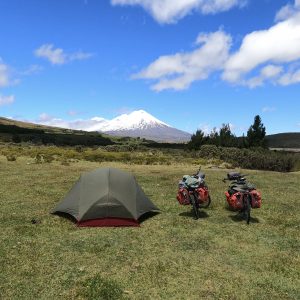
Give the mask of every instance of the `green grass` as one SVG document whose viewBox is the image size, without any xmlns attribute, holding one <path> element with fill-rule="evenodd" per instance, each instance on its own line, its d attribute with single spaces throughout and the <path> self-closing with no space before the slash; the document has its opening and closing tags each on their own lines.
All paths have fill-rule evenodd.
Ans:
<svg viewBox="0 0 300 300">
<path fill-rule="evenodd" d="M 236 213 L 226 209 L 224 192 L 228 186 L 221 181 L 227 170 L 205 170 L 213 201 L 211 207 L 204 212 L 199 220 L 194 221 L 189 207 L 181 207 L 175 199 L 178 181 L 182 175 L 193 173 L 196 169 L 196 165 L 129 165 L 118 163 L 97 163 L 81 161 L 65 166 L 57 162 L 46 164 L 27 164 L 33 159 L 23 157 L 11 162 L 4 156 L 0 156 L 0 174 L 1 178 L 0 193 L 0 299 L 274 299 L 300 299 L 300 205 L 299 201 L 300 173 L 284 173 L 249 171 L 249 180 L 257 185 L 263 196 L 263 205 L 261 209 L 251 211 L 253 217 L 249 226 L 236 217 Z M 140 228 L 77 228 L 72 222 L 48 213 L 68 191 L 81 173 L 104 165 L 114 166 L 134 173 L 146 193 L 163 212 L 142 223 Z M 37 224 L 32 224 L 31 219 L 36 219 Z"/>
</svg>

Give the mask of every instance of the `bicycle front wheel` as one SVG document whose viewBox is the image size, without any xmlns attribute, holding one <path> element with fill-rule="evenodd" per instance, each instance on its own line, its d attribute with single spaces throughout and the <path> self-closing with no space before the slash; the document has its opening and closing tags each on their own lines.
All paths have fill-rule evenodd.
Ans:
<svg viewBox="0 0 300 300">
<path fill-rule="evenodd" d="M 251 202 L 250 195 L 245 195 L 244 204 L 245 208 L 244 206 L 245 211 L 244 209 L 245 218 L 248 225 L 250 222 L 250 220 L 251 216 L 250 218 L 251 207 L 250 200 Z"/>
<path fill-rule="evenodd" d="M 197 219 L 199 218 L 198 206 L 197 205 L 195 196 L 193 194 L 188 196 L 190 196 L 190 198 L 194 214 L 194 218 Z"/>
</svg>

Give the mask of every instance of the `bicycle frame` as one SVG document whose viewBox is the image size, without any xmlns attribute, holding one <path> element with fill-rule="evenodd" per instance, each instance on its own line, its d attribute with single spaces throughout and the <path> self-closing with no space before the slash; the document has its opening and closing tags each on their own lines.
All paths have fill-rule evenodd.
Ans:
<svg viewBox="0 0 300 300">
<path fill-rule="evenodd" d="M 198 213 L 199 208 L 206 208 L 211 204 L 211 199 L 209 193 L 208 188 L 204 182 L 205 174 L 198 171 L 198 173 L 191 176 L 199 180 L 198 183 L 193 181 L 188 183 L 184 180 L 179 183 L 179 190 L 177 196 L 178 202 L 182 205 L 191 205 L 194 213 L 195 219 L 199 219 L 199 211 Z"/>
<path fill-rule="evenodd" d="M 232 181 L 229 187 L 229 191 L 225 193 L 229 206 L 240 211 L 243 215 L 247 222 L 248 225 L 250 221 L 250 220 L 252 201 L 252 196 L 251 191 L 253 191 L 251 184 L 250 187 L 246 181 L 245 176 L 246 175 L 240 175 L 236 172 L 236 176 L 233 181 L 231 178 L 225 179 L 222 181 L 230 180 Z"/>
</svg>

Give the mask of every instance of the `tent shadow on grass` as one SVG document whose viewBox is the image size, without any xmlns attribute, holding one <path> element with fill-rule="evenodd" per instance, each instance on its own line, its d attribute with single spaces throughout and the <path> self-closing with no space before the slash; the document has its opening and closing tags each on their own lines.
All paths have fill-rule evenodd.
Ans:
<svg viewBox="0 0 300 300">
<path fill-rule="evenodd" d="M 55 212 L 51 214 L 61 217 L 70 221 L 75 224 L 79 223 L 78 222 L 76 219 L 76 218 L 71 215 L 67 213 L 61 212 Z"/>
<path fill-rule="evenodd" d="M 138 221 L 140 225 L 144 222 L 152 218 L 160 213 L 161 212 L 148 212 L 144 214 L 138 219 Z"/>
<path fill-rule="evenodd" d="M 194 218 L 194 213 L 191 209 L 191 211 L 188 211 L 180 213 L 179 216 L 185 217 Z M 205 211 L 201 210 L 199 210 L 199 216 L 200 220 L 202 218 L 208 218 L 209 216 Z"/>
<path fill-rule="evenodd" d="M 148 212 L 144 214 L 138 219 L 138 221 L 140 225 L 146 221 L 152 218 L 160 213 L 161 212 Z M 59 212 L 58 212 L 53 213 L 53 214 L 68 220 L 70 221 L 76 225 L 78 224 L 78 221 L 71 215 L 67 213 Z"/>
</svg>

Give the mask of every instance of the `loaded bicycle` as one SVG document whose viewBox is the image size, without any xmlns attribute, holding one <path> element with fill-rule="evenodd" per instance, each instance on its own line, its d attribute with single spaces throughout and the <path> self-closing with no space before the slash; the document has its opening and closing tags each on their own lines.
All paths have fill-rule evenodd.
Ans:
<svg viewBox="0 0 300 300">
<path fill-rule="evenodd" d="M 184 175 L 182 179 L 179 183 L 177 197 L 178 202 L 182 205 L 192 205 L 195 220 L 199 218 L 199 208 L 208 208 L 211 203 L 211 198 L 209 192 L 208 187 L 205 182 L 205 174 L 199 169 L 197 173 L 193 175 Z"/>
<path fill-rule="evenodd" d="M 256 190 L 255 186 L 247 182 L 246 177 L 248 175 L 243 175 L 237 172 L 231 172 L 227 174 L 227 178 L 223 178 L 224 183 L 226 180 L 231 181 L 231 183 L 228 189 L 225 193 L 227 202 L 230 208 L 241 212 L 248 225 L 250 223 L 251 213 L 251 208 L 255 209 L 256 208 L 260 208 L 262 202 L 261 197 L 261 193 Z"/>
</svg>

